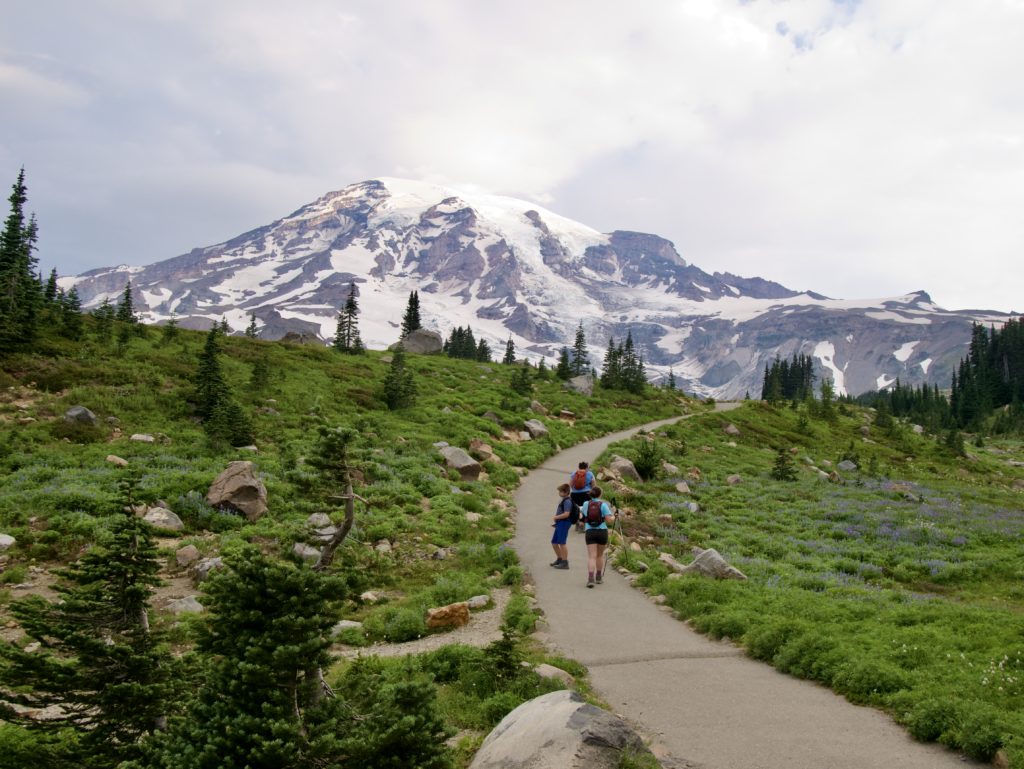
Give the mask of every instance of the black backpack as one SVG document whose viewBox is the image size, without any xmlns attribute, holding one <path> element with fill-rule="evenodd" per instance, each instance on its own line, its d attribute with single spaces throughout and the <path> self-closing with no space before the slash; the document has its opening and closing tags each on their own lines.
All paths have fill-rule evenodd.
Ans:
<svg viewBox="0 0 1024 769">
<path fill-rule="evenodd" d="M 577 524 L 581 516 L 581 507 L 570 499 L 571 509 L 569 513 L 568 521 L 572 525 Z"/>
<path fill-rule="evenodd" d="M 592 526 L 599 526 L 603 521 L 604 517 L 602 513 L 602 500 L 598 499 L 594 499 L 587 502 L 586 515 L 586 524 Z"/>
</svg>

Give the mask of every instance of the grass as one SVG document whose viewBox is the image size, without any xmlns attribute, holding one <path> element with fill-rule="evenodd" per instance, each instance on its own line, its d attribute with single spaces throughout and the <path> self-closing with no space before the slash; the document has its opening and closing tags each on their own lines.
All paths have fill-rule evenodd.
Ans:
<svg viewBox="0 0 1024 769">
<path fill-rule="evenodd" d="M 937 740 L 985 761 L 1002 748 L 1013 766 L 1024 766 L 1024 562 L 1022 492 L 1012 484 L 1023 475 L 1011 462 L 1023 457 L 1019 441 L 990 441 L 964 459 L 952 455 L 938 439 L 903 429 L 861 432 L 869 413 L 850 409 L 832 421 L 814 421 L 801 433 L 798 413 L 753 402 L 734 412 L 696 416 L 654 437 L 666 460 L 680 469 L 676 477 L 662 477 L 620 492 L 619 503 L 634 514 L 625 522 L 626 535 L 654 537 L 652 547 L 638 557 L 651 567 L 637 582 L 646 589 L 665 594 L 674 609 L 700 631 L 744 644 L 749 654 L 791 674 L 820 681 L 853 701 L 886 709 L 919 740 Z M 750 578 L 745 583 L 670 577 L 654 551 L 669 551 L 685 562 L 693 546 L 713 547 Z M 779 451 L 795 449 L 796 482 L 770 478 Z M 830 482 L 821 477 L 848 457 L 859 465 Z M 608 452 L 636 456 L 642 444 L 637 439 L 611 447 Z M 690 496 L 681 496 L 673 487 L 690 472 Z M 729 421 L 741 429 L 737 438 L 722 432 Z M 734 486 L 724 480 L 735 472 L 743 479 Z M 692 500 L 700 506 L 693 514 L 684 505 Z"/>
<path fill-rule="evenodd" d="M 192 380 L 206 335 L 184 330 L 168 344 L 152 328 L 122 353 L 91 338 L 79 344 L 45 336 L 35 352 L 9 356 L 0 362 L 0 528 L 18 541 L 4 556 L 1 586 L 22 581 L 31 564 L 53 569 L 71 561 L 102 536 L 116 506 L 117 481 L 125 472 L 107 460 L 109 454 L 123 458 L 141 474 L 136 499 L 149 504 L 161 499 L 185 521 L 182 538 L 210 556 L 252 541 L 287 558 L 294 544 L 311 536 L 304 522 L 312 512 L 328 512 L 338 521 L 342 513 L 308 459 L 315 450 L 318 425 L 344 426 L 356 432 L 351 456 L 359 477 L 355 526 L 335 558 L 334 570 L 345 582 L 345 616 L 364 623 L 358 642 L 410 640 L 425 633 L 424 610 L 510 585 L 518 589 L 523 573 L 510 546 L 512 494 L 522 474 L 564 447 L 647 420 L 677 415 L 700 407 L 677 392 L 651 391 L 644 397 L 598 391 L 591 399 L 565 390 L 557 380 L 536 381 L 528 397 L 510 389 L 511 367 L 430 356 L 407 356 L 420 393 L 413 407 L 389 412 L 382 398 L 388 355 L 345 356 L 325 347 L 288 345 L 234 337 L 223 340 L 221 362 L 225 377 L 253 423 L 256 452 L 211 444 L 194 414 Z M 465 667 L 459 680 L 437 682 L 452 729 L 476 730 L 477 737 L 519 703 L 554 686 L 525 671 L 499 677 L 487 660 Z M 211 508 L 204 499 L 211 482 L 231 460 L 252 460 L 268 491 L 269 513 L 256 522 Z M 479 480 L 465 481 L 447 467 L 435 446 L 440 440 L 466 449 L 474 439 L 490 444 L 495 451 Z M 518 638 L 532 631 L 537 615 L 524 595 L 511 597 L 505 620 Z M 96 426 L 70 425 L 62 419 L 65 410 L 83 404 L 99 417 Z M 550 431 L 548 438 L 522 442 L 523 421 L 539 417 Z M 187 649 L 191 633 L 187 619 L 177 621 L 173 639 L 177 650 Z M 271 375 L 259 390 L 249 386 L 256 363 L 265 361 Z M 573 420 L 538 415 L 529 409 L 535 400 L 551 414 L 573 411 Z M 358 597 L 369 589 L 387 596 L 381 603 L 367 604 Z M 155 436 L 153 444 L 128 440 L 136 432 Z M 521 640 L 506 655 L 520 655 L 530 644 Z M 481 649 L 462 653 L 479 662 Z M 0 601 L 0 622 L 8 620 Z M 375 547 L 386 541 L 389 554 Z"/>
</svg>

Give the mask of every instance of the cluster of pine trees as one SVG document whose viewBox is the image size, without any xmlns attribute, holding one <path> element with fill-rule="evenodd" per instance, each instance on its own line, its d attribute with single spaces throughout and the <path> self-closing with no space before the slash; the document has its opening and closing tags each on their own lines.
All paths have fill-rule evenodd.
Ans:
<svg viewBox="0 0 1024 769">
<path fill-rule="evenodd" d="M 814 396 L 814 372 L 813 359 L 808 355 L 794 353 L 792 359 L 788 361 L 777 357 L 770 366 L 766 365 L 760 399 L 774 404 L 783 401 L 802 402 Z"/>
<path fill-rule="evenodd" d="M 603 368 L 600 380 L 602 387 L 613 390 L 623 390 L 637 394 L 642 393 L 647 382 L 642 357 L 636 352 L 631 332 L 628 331 L 626 340 L 616 345 L 614 339 L 610 337 L 603 364 Z"/>
<path fill-rule="evenodd" d="M 1011 319 L 1000 329 L 987 329 L 978 323 L 973 326 L 968 356 L 962 360 L 952 379 L 950 405 L 953 418 L 960 427 L 977 430 L 996 414 L 991 426 L 994 432 L 1020 431 L 1024 426 L 1024 325 L 1020 319 Z"/>
<path fill-rule="evenodd" d="M 452 330 L 448 337 L 443 344 L 443 352 L 450 357 L 485 362 L 492 362 L 492 352 L 490 346 L 486 340 L 481 338 L 478 342 L 475 338 L 472 329 L 468 325 L 464 330 L 461 326 Z"/>
<path fill-rule="evenodd" d="M 9 199 L 11 208 L 0 237 L 0 351 L 7 351 L 30 344 L 35 337 L 43 302 L 44 289 L 36 272 L 37 258 L 35 254 L 38 235 L 38 229 L 34 215 L 26 219 L 24 208 L 27 198 L 24 168 L 18 176 Z"/>
</svg>

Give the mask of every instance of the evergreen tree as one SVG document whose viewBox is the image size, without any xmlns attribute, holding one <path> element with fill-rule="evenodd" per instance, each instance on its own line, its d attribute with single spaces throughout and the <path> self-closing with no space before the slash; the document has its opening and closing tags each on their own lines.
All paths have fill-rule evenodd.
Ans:
<svg viewBox="0 0 1024 769">
<path fill-rule="evenodd" d="M 492 352 L 489 343 L 483 338 L 480 339 L 477 345 L 476 355 L 475 359 L 479 362 L 483 362 L 487 363 L 492 362 Z"/>
<path fill-rule="evenodd" d="M 613 337 L 609 337 L 607 350 L 604 358 L 600 383 L 605 389 L 618 389 L 621 384 L 621 357 L 622 351 L 621 346 L 617 348 Z"/>
<path fill-rule="evenodd" d="M 124 323 L 133 324 L 138 321 L 134 311 L 131 284 L 130 279 L 124 289 L 120 300 L 117 306 L 115 314 L 115 319 L 120 322 Z"/>
<path fill-rule="evenodd" d="M 352 354 L 358 354 L 364 351 L 358 329 L 358 317 L 359 309 L 356 297 L 354 282 L 350 282 L 349 293 L 342 311 L 339 315 L 334 344 L 335 349 L 341 352 Z"/>
<path fill-rule="evenodd" d="M 163 326 L 161 338 L 162 343 L 169 343 L 173 341 L 178 337 L 179 327 L 179 322 L 174 312 L 173 311 L 166 324 Z"/>
<path fill-rule="evenodd" d="M 81 303 L 77 289 L 74 285 L 67 293 L 62 296 L 62 300 L 59 305 L 60 311 L 61 335 L 76 341 L 81 338 L 83 327 L 83 321 Z"/>
<path fill-rule="evenodd" d="M 827 421 L 835 421 L 836 415 L 834 404 L 834 390 L 832 380 L 827 378 L 822 378 L 820 391 L 821 397 L 819 408 L 819 412 L 822 418 Z"/>
<path fill-rule="evenodd" d="M 419 302 L 418 291 L 412 291 L 410 293 L 401 327 L 401 338 L 404 339 L 409 333 L 422 327 Z"/>
<path fill-rule="evenodd" d="M 58 276 L 56 268 L 52 268 L 44 290 L 44 298 L 47 303 L 52 303 L 57 300 L 58 288 L 57 282 Z"/>
<path fill-rule="evenodd" d="M 396 410 L 409 407 L 415 404 L 416 396 L 416 386 L 413 372 L 408 368 L 406 362 L 404 348 L 400 342 L 393 352 L 390 366 L 384 381 L 384 400 L 390 410 Z"/>
<path fill-rule="evenodd" d="M 589 359 L 585 336 L 582 322 L 580 320 L 576 333 L 570 361 L 570 368 L 573 377 L 582 375 L 587 372 L 590 367 Z"/>
<path fill-rule="evenodd" d="M 338 742 L 347 720 L 341 699 L 324 698 L 318 676 L 310 674 L 329 665 L 330 630 L 340 617 L 339 602 L 345 596 L 341 582 L 297 564 L 276 561 L 248 543 L 223 557 L 229 568 L 217 571 L 204 585 L 203 602 L 208 611 L 198 631 L 196 650 L 204 661 L 200 686 L 183 719 L 173 724 L 169 732 L 152 740 L 147 767 L 210 769 L 226 767 L 271 767 L 310 769 L 348 764 Z"/>
<path fill-rule="evenodd" d="M 203 421 L 204 429 L 211 440 L 217 443 L 224 442 L 234 446 L 245 445 L 252 442 L 252 428 L 249 418 L 236 400 L 223 375 L 219 359 L 219 339 L 221 335 L 219 325 L 215 325 L 208 332 L 195 378 L 197 411 Z"/>
<path fill-rule="evenodd" d="M 539 381 L 548 381 L 550 373 L 545 360 L 542 356 L 538 363 L 536 371 L 536 379 Z"/>
<path fill-rule="evenodd" d="M 94 331 L 98 341 L 102 343 L 108 343 L 111 337 L 115 315 L 114 307 L 110 303 L 105 297 L 100 305 L 92 314 L 95 320 Z"/>
<path fill-rule="evenodd" d="M 226 319 L 223 315 L 219 324 L 219 330 L 222 335 L 227 336 L 231 334 L 231 329 Z"/>
<path fill-rule="evenodd" d="M 556 378 L 563 381 L 567 381 L 573 377 L 570 359 L 569 349 L 563 346 L 560 351 L 559 358 L 555 371 Z"/>
<path fill-rule="evenodd" d="M 245 336 L 254 339 L 259 337 L 259 330 L 257 325 L 255 313 L 250 313 L 250 321 L 245 330 Z"/>
<path fill-rule="evenodd" d="M 774 480 L 792 482 L 797 480 L 797 475 L 790 452 L 784 449 L 779 449 L 770 475 Z"/>
<path fill-rule="evenodd" d="M 269 383 L 270 371 L 269 361 L 265 355 L 254 360 L 250 379 L 248 385 L 249 389 L 254 392 L 263 392 Z"/>
<path fill-rule="evenodd" d="M 668 388 L 673 390 L 677 389 L 677 384 L 673 369 L 670 367 L 668 378 Z M 749 399 L 749 391 L 747 394 L 747 399 Z"/>
<path fill-rule="evenodd" d="M 515 347 L 511 336 L 509 336 L 506 345 L 504 357 L 502 361 L 503 365 L 513 365 L 515 362 Z"/>
<path fill-rule="evenodd" d="M 34 215 L 26 222 L 24 208 L 27 198 L 24 169 L 20 170 L 9 200 L 11 208 L 0 237 L 0 351 L 8 350 L 31 343 L 36 333 L 37 314 L 42 302 L 42 291 L 35 271 L 37 260 L 35 253 L 38 230 Z"/>
<path fill-rule="evenodd" d="M 8 701 L 34 709 L 59 705 L 59 712 L 43 720 L 0 707 L 2 717 L 37 732 L 74 735 L 57 743 L 64 766 L 112 767 L 135 754 L 139 738 L 165 725 L 168 703 L 172 701 L 177 664 L 164 647 L 164 635 L 149 628 L 149 603 L 153 588 L 159 584 L 160 562 L 149 524 L 135 515 L 132 506 L 135 479 L 130 476 L 122 484 L 121 504 L 102 543 L 91 548 L 80 560 L 59 572 L 61 581 L 55 586 L 61 601 L 52 603 L 36 595 L 12 603 L 11 610 L 27 636 L 40 646 L 29 653 L 15 643 L 0 641 L 0 679 Z"/>
<path fill-rule="evenodd" d="M 532 393 L 533 389 L 532 379 L 529 366 L 525 365 L 517 365 L 510 380 L 510 386 L 513 391 L 521 395 L 528 396 Z"/>
</svg>

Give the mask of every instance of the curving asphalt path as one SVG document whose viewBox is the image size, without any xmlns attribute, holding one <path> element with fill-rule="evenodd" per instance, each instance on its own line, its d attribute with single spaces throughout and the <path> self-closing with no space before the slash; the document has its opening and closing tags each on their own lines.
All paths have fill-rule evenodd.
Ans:
<svg viewBox="0 0 1024 769">
<path fill-rule="evenodd" d="M 854 705 L 820 685 L 781 674 L 767 665 L 747 658 L 740 648 L 702 636 L 668 614 L 610 569 L 602 586 L 586 589 L 586 550 L 582 535 L 570 531 L 570 570 L 555 570 L 548 565 L 554 556 L 550 544 L 552 515 L 559 498 L 555 489 L 581 461 L 592 461 L 611 443 L 632 435 L 640 426 L 580 445 L 556 455 L 526 476 L 516 494 L 517 528 L 514 543 L 523 565 L 531 577 L 548 626 L 542 638 L 554 652 L 579 660 L 588 667 L 592 684 L 600 696 L 653 741 L 653 747 L 689 765 L 712 769 L 946 769 L 983 766 L 937 745 L 918 744 L 881 711 Z M 641 426 L 647 430 L 676 420 L 664 420 Z"/>
</svg>

